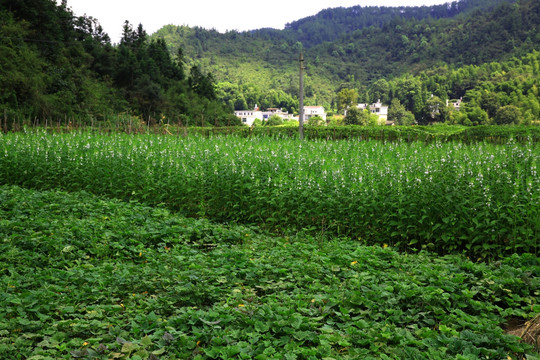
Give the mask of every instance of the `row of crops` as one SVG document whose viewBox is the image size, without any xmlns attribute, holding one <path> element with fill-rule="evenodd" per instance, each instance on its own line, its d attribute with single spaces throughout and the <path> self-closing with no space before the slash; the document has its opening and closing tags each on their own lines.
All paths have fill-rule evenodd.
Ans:
<svg viewBox="0 0 540 360">
<path fill-rule="evenodd" d="M 391 246 L 363 246 L 355 239 L 319 239 L 302 234 L 284 237 L 272 237 L 260 233 L 257 229 L 238 225 L 216 225 L 204 219 L 185 218 L 161 206 L 152 207 L 95 196 L 86 192 L 68 192 L 24 189 L 16 186 L 2 185 L 0 192 L 0 358 L 14 360 L 95 359 L 198 359 L 314 359 L 537 359 L 537 348 L 519 340 L 528 326 L 526 322 L 540 312 L 540 259 L 533 254 L 514 254 L 491 263 L 472 261 L 461 255 L 438 256 L 422 251 L 417 254 L 401 253 Z M 113 170 L 91 180 L 105 183 Z M 57 149 L 46 156 L 55 157 L 67 149 Z M 80 155 L 61 162 L 82 161 Z"/>
<path fill-rule="evenodd" d="M 468 142 L 485 141 L 500 144 L 506 143 L 511 139 L 522 143 L 530 141 L 536 142 L 540 141 L 540 126 L 479 126 L 473 127 L 441 125 L 417 126 L 358 126 L 354 125 L 346 126 L 308 126 L 303 129 L 305 137 L 312 140 L 316 139 L 333 140 L 355 139 L 391 141 L 421 141 L 425 142 L 446 141 L 455 141 Z M 193 133 L 207 136 L 221 134 L 244 136 L 269 136 L 294 138 L 298 137 L 298 127 L 273 127 L 252 127 L 193 128 L 189 129 L 170 127 L 173 133 Z M 154 131 L 164 129 L 155 126 Z"/>
<path fill-rule="evenodd" d="M 448 141 L 472 142 L 483 141 L 499 144 L 505 144 L 511 139 L 519 143 L 534 142 L 540 142 L 540 126 L 494 126 L 488 125 L 471 127 L 458 125 L 437 124 L 420 126 L 359 126 L 355 125 L 343 126 L 304 126 L 304 135 L 307 139 L 340 140 L 350 139 L 392 141 L 420 141 L 425 142 Z M 130 134 L 154 134 L 215 136 L 220 135 L 231 135 L 243 137 L 266 136 L 285 138 L 297 138 L 299 134 L 298 126 L 260 126 L 256 127 L 240 126 L 218 127 L 186 127 L 179 124 L 166 123 L 152 124 L 145 123 L 126 115 L 99 122 L 89 124 L 76 119 L 64 119 L 57 121 L 40 121 L 19 123 L 0 118 L 0 129 L 5 133 L 12 131 L 16 132 L 38 127 L 49 132 L 70 132 L 90 129 L 99 133 L 124 132 Z"/>
<path fill-rule="evenodd" d="M 492 258 L 516 252 L 537 254 L 540 235 L 540 180 L 536 169 L 540 155 L 537 142 L 516 143 L 511 141 L 504 144 L 445 142 L 363 141 L 356 139 L 329 142 L 321 140 L 301 141 L 289 138 L 216 136 L 125 135 L 117 133 L 102 136 L 81 131 L 65 134 L 32 131 L 25 133 L 0 134 L 0 183 L 43 189 L 59 188 L 71 191 L 81 190 L 124 200 L 135 200 L 152 205 L 160 204 L 188 216 L 260 226 L 279 234 L 302 232 L 323 238 L 346 237 L 368 244 L 387 244 L 401 250 L 425 249 L 441 253 L 462 252 L 477 259 Z"/>
</svg>

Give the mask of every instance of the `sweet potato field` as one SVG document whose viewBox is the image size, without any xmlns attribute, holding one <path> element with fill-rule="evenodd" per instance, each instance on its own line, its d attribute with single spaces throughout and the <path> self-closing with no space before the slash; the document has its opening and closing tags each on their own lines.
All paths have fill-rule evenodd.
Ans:
<svg viewBox="0 0 540 360">
<path fill-rule="evenodd" d="M 215 137 L 76 133 L 60 134 L 33 132 L 0 134 L 0 359 L 533 359 L 538 358 L 538 345 L 523 342 L 515 334 L 540 313 L 540 261 L 538 256 L 540 184 L 536 166 L 540 155 L 537 143 L 416 143 L 349 140 L 332 142 L 256 137 Z"/>
</svg>

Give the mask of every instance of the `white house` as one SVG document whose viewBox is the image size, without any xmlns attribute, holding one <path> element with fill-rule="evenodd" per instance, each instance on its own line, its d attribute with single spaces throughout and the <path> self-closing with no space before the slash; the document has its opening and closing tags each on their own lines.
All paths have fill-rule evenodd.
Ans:
<svg viewBox="0 0 540 360">
<path fill-rule="evenodd" d="M 236 110 L 235 113 L 236 116 L 241 119 L 242 123 L 247 125 L 252 126 L 256 118 L 266 122 L 271 116 L 276 115 L 280 117 L 284 120 L 291 120 L 295 119 L 297 120 L 299 119 L 292 116 L 294 115 L 277 108 L 270 108 L 265 111 L 260 111 L 256 104 L 253 110 Z M 326 122 L 327 115 L 323 106 L 304 106 L 304 120 L 306 121 L 315 116 L 320 116 Z"/>
<path fill-rule="evenodd" d="M 252 126 L 255 119 L 258 119 L 263 120 L 263 112 L 259 110 L 259 109 L 256 104 L 253 110 L 237 110 L 235 111 L 235 115 L 241 119 L 242 123 L 248 125 L 248 126 Z"/>
<path fill-rule="evenodd" d="M 368 106 L 368 104 L 361 103 L 357 105 L 357 108 L 363 110 L 367 108 L 369 108 L 370 112 L 379 116 L 379 119 L 382 123 L 382 121 L 386 122 L 387 121 L 388 113 L 388 106 L 383 105 L 380 101 L 380 98 L 377 102 L 372 104 Z"/>
<path fill-rule="evenodd" d="M 312 117 L 316 116 L 320 116 L 324 121 L 326 121 L 327 115 L 323 106 L 304 106 L 304 120 L 307 121 Z"/>
<path fill-rule="evenodd" d="M 452 107 L 453 105 L 454 110 L 459 111 L 460 111 L 462 100 L 462 98 L 458 99 L 450 100 L 450 102 L 447 98 L 446 102 L 446 105 L 447 107 L 451 105 Z"/>
<path fill-rule="evenodd" d="M 263 116 L 262 121 L 267 121 L 271 116 L 276 115 L 280 117 L 280 118 L 284 120 L 288 120 L 292 119 L 293 115 L 288 113 L 289 112 L 283 112 L 283 110 L 279 108 L 268 108 L 266 112 L 262 112 Z"/>
</svg>

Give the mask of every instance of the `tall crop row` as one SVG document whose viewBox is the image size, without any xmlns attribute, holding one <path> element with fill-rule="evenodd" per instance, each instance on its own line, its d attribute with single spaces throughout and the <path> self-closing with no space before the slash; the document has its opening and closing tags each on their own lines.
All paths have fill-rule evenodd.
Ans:
<svg viewBox="0 0 540 360">
<path fill-rule="evenodd" d="M 134 199 L 151 204 L 160 203 L 191 216 L 207 217 L 217 221 L 233 221 L 257 225 L 283 232 L 303 230 L 324 234 L 357 238 L 368 243 L 386 243 L 401 248 L 425 248 L 443 253 L 464 251 L 477 257 L 489 257 L 511 252 L 537 252 L 537 240 L 540 236 L 540 181 L 537 173 L 538 145 L 534 143 L 495 145 L 491 144 L 435 143 L 430 144 L 350 140 L 333 142 L 286 139 L 223 137 L 196 137 L 108 135 L 78 134 L 49 134 L 37 133 L 0 135 L 0 183 L 22 185 L 28 187 L 82 190 L 128 200 Z"/>
</svg>

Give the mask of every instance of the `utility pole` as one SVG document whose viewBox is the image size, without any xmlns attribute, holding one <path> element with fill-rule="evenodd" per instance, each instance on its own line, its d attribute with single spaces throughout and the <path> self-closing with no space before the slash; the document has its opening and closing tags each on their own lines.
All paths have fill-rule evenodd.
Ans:
<svg viewBox="0 0 540 360">
<path fill-rule="evenodd" d="M 300 140 L 303 140 L 304 136 L 303 121 L 304 123 L 304 107 L 303 103 L 304 101 L 303 97 L 304 91 L 303 77 L 304 63 L 304 59 L 302 51 L 299 56 L 300 69 L 299 78 L 300 76 L 299 98 L 299 130 Z"/>
</svg>

